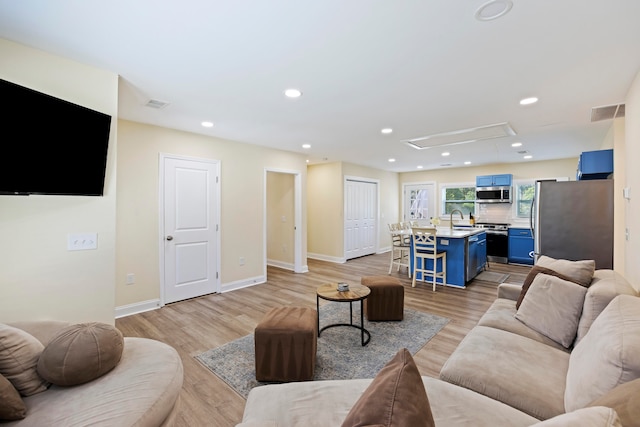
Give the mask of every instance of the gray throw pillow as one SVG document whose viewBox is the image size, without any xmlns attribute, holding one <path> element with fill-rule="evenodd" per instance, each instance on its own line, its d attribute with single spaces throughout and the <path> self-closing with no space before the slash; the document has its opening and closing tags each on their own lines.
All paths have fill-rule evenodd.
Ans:
<svg viewBox="0 0 640 427">
<path fill-rule="evenodd" d="M 575 338 L 587 288 L 580 285 L 554 276 L 540 273 L 534 279 L 521 304 L 516 313 L 515 317 L 529 327 L 567 348 L 571 346 Z"/>
<path fill-rule="evenodd" d="M 595 260 L 583 260 L 575 261 L 560 259 L 556 259 L 543 255 L 537 260 L 536 265 L 548 268 L 568 277 L 573 281 L 588 287 L 592 280 L 595 270 Z"/>
</svg>

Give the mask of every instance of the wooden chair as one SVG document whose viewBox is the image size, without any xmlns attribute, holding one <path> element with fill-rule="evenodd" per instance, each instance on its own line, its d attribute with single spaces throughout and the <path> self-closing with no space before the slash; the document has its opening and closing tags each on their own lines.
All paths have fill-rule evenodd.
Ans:
<svg viewBox="0 0 640 427">
<path fill-rule="evenodd" d="M 391 259 L 389 271 L 390 275 L 395 265 L 398 272 L 401 267 L 407 267 L 408 277 L 411 278 L 410 258 L 411 242 L 410 244 L 411 234 L 399 223 L 390 223 L 388 225 L 392 240 Z"/>
<path fill-rule="evenodd" d="M 433 291 L 436 291 L 437 278 L 442 278 L 442 285 L 446 285 L 446 252 L 437 250 L 436 228 L 414 227 L 412 230 L 414 259 L 413 261 L 414 269 L 413 274 L 412 287 L 415 287 L 418 273 L 422 275 L 422 281 L 426 281 L 426 276 L 431 276 L 433 285 Z M 440 271 L 438 271 L 438 259 L 440 262 Z M 431 264 L 429 267 L 429 260 Z"/>
</svg>

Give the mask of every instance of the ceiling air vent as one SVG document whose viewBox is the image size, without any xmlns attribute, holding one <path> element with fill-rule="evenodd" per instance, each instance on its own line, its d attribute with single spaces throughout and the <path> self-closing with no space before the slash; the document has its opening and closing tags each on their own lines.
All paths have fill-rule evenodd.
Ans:
<svg viewBox="0 0 640 427">
<path fill-rule="evenodd" d="M 162 109 L 168 106 L 169 102 L 162 101 L 158 100 L 151 99 L 144 105 L 147 107 L 157 109 Z"/>
<path fill-rule="evenodd" d="M 593 122 L 623 117 L 625 117 L 625 104 L 615 104 L 617 105 L 612 105 L 596 107 L 593 107 L 591 111 L 591 122 Z"/>
<path fill-rule="evenodd" d="M 417 149 L 425 149 L 453 145 L 469 143 L 482 140 L 516 135 L 516 133 L 507 122 L 465 129 L 441 133 L 404 140 L 405 143 Z"/>
</svg>

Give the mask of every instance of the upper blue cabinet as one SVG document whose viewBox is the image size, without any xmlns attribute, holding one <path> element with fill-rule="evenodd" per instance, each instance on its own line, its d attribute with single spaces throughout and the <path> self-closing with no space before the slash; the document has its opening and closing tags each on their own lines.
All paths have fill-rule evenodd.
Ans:
<svg viewBox="0 0 640 427">
<path fill-rule="evenodd" d="M 476 186 L 479 187 L 505 186 L 512 186 L 512 174 L 502 174 L 498 175 L 494 175 L 476 176 Z"/>
<path fill-rule="evenodd" d="M 613 172 L 613 149 L 607 149 L 605 150 L 601 150 L 584 152 L 580 155 L 579 159 L 577 175 L 577 180 L 600 179 L 608 179 Z"/>
</svg>

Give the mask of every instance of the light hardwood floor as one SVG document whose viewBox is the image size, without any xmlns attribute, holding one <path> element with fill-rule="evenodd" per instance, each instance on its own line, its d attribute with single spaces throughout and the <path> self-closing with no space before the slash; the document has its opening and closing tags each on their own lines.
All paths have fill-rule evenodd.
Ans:
<svg viewBox="0 0 640 427">
<path fill-rule="evenodd" d="M 388 274 L 389 253 L 363 257 L 339 264 L 308 259 L 309 273 L 299 274 L 277 268 L 268 267 L 266 283 L 221 294 L 213 294 L 167 305 L 160 309 L 117 319 L 116 326 L 127 336 L 147 337 L 168 343 L 180 353 L 184 367 L 184 383 L 181 395 L 181 407 L 175 426 L 184 427 L 204 426 L 221 427 L 233 426 L 241 421 L 245 400 L 195 359 L 196 355 L 251 333 L 269 308 L 285 305 L 316 307 L 315 291 L 322 283 L 344 281 L 358 284 L 362 276 Z M 449 318 L 450 322 L 413 357 L 422 375 L 437 377 L 441 367 L 468 331 L 473 327 L 495 299 L 497 284 L 475 280 L 464 289 L 438 287 L 436 293 L 432 292 L 430 284 L 419 283 L 413 289 L 405 271 L 393 272 L 392 276 L 400 278 L 405 286 L 405 307 Z M 510 273 L 509 282 L 521 283 L 530 267 L 490 263 L 488 271 Z"/>
</svg>

